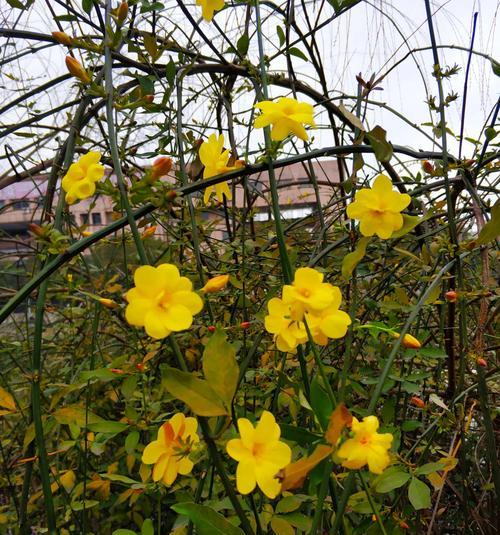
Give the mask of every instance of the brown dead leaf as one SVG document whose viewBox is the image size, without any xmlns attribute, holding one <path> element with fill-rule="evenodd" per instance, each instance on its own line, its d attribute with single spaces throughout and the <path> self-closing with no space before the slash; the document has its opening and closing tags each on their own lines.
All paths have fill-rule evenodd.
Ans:
<svg viewBox="0 0 500 535">
<path fill-rule="evenodd" d="M 329 421 L 327 430 L 325 434 L 326 440 L 333 446 L 335 446 L 345 426 L 349 426 L 352 421 L 352 416 L 349 411 L 346 407 L 344 403 L 341 402 L 335 409 L 332 413 Z"/>
<path fill-rule="evenodd" d="M 282 485 L 281 490 L 283 491 L 298 488 L 302 485 L 310 471 L 333 452 L 333 448 L 329 445 L 319 444 L 312 454 L 297 461 L 287 466 L 281 471 L 280 476 Z"/>
</svg>

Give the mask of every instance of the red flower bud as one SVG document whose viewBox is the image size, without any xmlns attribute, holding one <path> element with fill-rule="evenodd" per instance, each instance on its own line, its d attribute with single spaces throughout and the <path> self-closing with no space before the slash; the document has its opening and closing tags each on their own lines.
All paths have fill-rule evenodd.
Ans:
<svg viewBox="0 0 500 535">
<path fill-rule="evenodd" d="M 417 396 L 412 396 L 411 400 L 410 400 L 413 405 L 417 407 L 422 409 L 425 408 L 426 404 L 425 403 L 422 399 Z"/>
<path fill-rule="evenodd" d="M 212 333 L 215 332 L 216 328 L 215 326 L 208 326 L 208 331 Z"/>
<path fill-rule="evenodd" d="M 45 231 L 44 233 L 44 229 L 40 226 L 36 224 L 32 223 L 31 222 L 28 226 L 28 230 L 32 233 L 39 237 L 44 237 Z"/>
<path fill-rule="evenodd" d="M 481 358 L 477 358 L 476 360 L 476 364 L 481 367 L 486 368 L 488 367 L 487 362 L 485 359 Z"/>
<path fill-rule="evenodd" d="M 173 162 L 171 158 L 165 156 L 161 156 L 154 161 L 152 167 L 152 171 L 151 176 L 152 180 L 156 180 L 163 176 L 167 175 L 171 170 Z"/>
<path fill-rule="evenodd" d="M 432 163 L 426 160 L 424 162 L 423 160 L 422 167 L 423 169 L 426 173 L 431 174 L 434 172 L 434 167 Z"/>
<path fill-rule="evenodd" d="M 249 328 L 251 324 L 251 322 L 247 321 L 245 321 L 240 324 L 240 328 L 244 329 L 245 330 Z"/>
<path fill-rule="evenodd" d="M 409 525 L 404 521 L 401 521 L 399 525 L 402 529 L 409 529 Z"/>
<path fill-rule="evenodd" d="M 154 99 L 154 95 L 150 94 L 144 96 L 144 100 L 149 103 L 153 103 Z"/>
<path fill-rule="evenodd" d="M 445 297 L 446 301 L 453 303 L 454 303 L 457 301 L 458 297 L 458 293 L 454 290 L 451 290 L 445 293 Z"/>
<path fill-rule="evenodd" d="M 125 0 L 118 6 L 117 11 L 117 23 L 120 27 L 124 23 L 128 15 L 128 4 Z"/>
<path fill-rule="evenodd" d="M 110 371 L 115 374 L 120 375 L 126 373 L 121 369 L 115 368 L 111 368 Z"/>
<path fill-rule="evenodd" d="M 143 372 L 145 371 L 146 365 L 143 363 L 137 363 L 135 366 L 138 371 Z"/>
</svg>

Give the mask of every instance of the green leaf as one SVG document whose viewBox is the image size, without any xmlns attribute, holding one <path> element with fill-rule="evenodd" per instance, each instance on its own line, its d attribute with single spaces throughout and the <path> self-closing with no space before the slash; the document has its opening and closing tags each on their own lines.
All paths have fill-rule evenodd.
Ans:
<svg viewBox="0 0 500 535">
<path fill-rule="evenodd" d="M 427 463 L 415 469 L 414 473 L 416 476 L 425 475 L 439 471 L 444 469 L 445 465 L 445 463 L 444 463 L 440 461 L 437 462 Z"/>
<path fill-rule="evenodd" d="M 161 366 L 163 377 L 162 382 L 165 388 L 175 397 L 188 405 L 194 413 L 200 416 L 215 416 L 226 415 L 228 413 L 221 400 L 206 381 L 195 377 L 192 373 L 182 371 L 166 366 Z"/>
<path fill-rule="evenodd" d="M 238 39 L 237 44 L 237 48 L 238 52 L 242 55 L 246 55 L 248 51 L 249 45 L 249 37 L 247 33 L 245 33 Z"/>
<path fill-rule="evenodd" d="M 154 528 L 153 521 L 150 519 L 145 519 L 142 525 L 141 531 L 141 535 L 154 535 Z"/>
<path fill-rule="evenodd" d="M 407 420 L 403 422 L 401 427 L 404 432 L 410 432 L 422 427 L 422 422 L 415 420 Z"/>
<path fill-rule="evenodd" d="M 24 10 L 26 7 L 18 0 L 7 0 L 7 2 L 12 8 Z"/>
<path fill-rule="evenodd" d="M 172 505 L 171 509 L 178 513 L 186 516 L 192 521 L 196 528 L 199 535 L 243 535 L 243 532 L 240 528 L 233 525 L 220 514 L 210 507 L 189 502 Z"/>
<path fill-rule="evenodd" d="M 134 452 L 137 445 L 139 441 L 140 435 L 138 431 L 134 430 L 129 433 L 125 441 L 125 449 L 128 454 L 132 454 Z"/>
<path fill-rule="evenodd" d="M 165 72 L 168 84 L 171 88 L 174 84 L 176 75 L 176 65 L 173 61 L 171 58 L 165 68 Z"/>
<path fill-rule="evenodd" d="M 495 204 L 491 210 L 491 220 L 483 226 L 476 240 L 476 245 L 483 245 L 495 239 L 500 233 L 500 200 L 497 200 Z"/>
<path fill-rule="evenodd" d="M 392 233 L 391 238 L 398 238 L 408 233 L 420 223 L 425 219 L 415 216 L 411 216 L 406 214 L 402 214 L 403 218 L 403 227 Z"/>
<path fill-rule="evenodd" d="M 386 140 L 386 131 L 381 127 L 377 125 L 374 129 L 366 133 L 366 137 L 368 140 L 378 160 L 382 162 L 388 162 L 391 158 L 393 154 L 393 148 L 391 144 Z"/>
<path fill-rule="evenodd" d="M 285 34 L 281 26 L 277 26 L 276 29 L 277 34 L 279 39 L 279 43 L 280 47 L 285 43 L 286 37 L 285 39 Z"/>
<path fill-rule="evenodd" d="M 117 375 L 107 368 L 100 368 L 97 369 L 86 371 L 81 372 L 78 378 L 78 382 L 86 382 L 90 380 L 95 379 L 103 381 L 107 381 L 117 379 Z"/>
<path fill-rule="evenodd" d="M 363 258 L 366 252 L 367 246 L 371 239 L 370 237 L 362 237 L 358 242 L 356 249 L 352 252 L 346 255 L 343 260 L 341 269 L 344 279 L 348 280 L 356 267 Z"/>
<path fill-rule="evenodd" d="M 302 501 L 294 496 L 286 496 L 279 501 L 275 509 L 275 513 L 287 513 L 292 512 L 298 509 L 302 505 Z"/>
<path fill-rule="evenodd" d="M 431 506 L 430 490 L 428 486 L 424 483 L 418 479 L 414 477 L 411 481 L 408 490 L 408 495 L 410 502 L 415 510 L 426 509 Z"/>
<path fill-rule="evenodd" d="M 93 4 L 92 0 L 82 0 L 82 10 L 88 14 L 91 12 L 93 5 Z"/>
<path fill-rule="evenodd" d="M 339 110 L 342 114 L 352 125 L 360 130 L 360 131 L 364 132 L 365 128 L 363 124 L 359 118 L 355 115 L 347 110 L 347 108 L 342 104 L 338 106 Z M 361 167 L 363 166 L 359 167 L 358 166 L 358 171 Z M 361 160 L 362 162 L 362 157 Z"/>
<path fill-rule="evenodd" d="M 125 423 L 113 421 L 105 421 L 100 422 L 92 423 L 88 425 L 88 429 L 93 432 L 113 434 L 119 433 L 123 431 L 129 427 L 129 425 Z"/>
<path fill-rule="evenodd" d="M 129 485 L 140 485 L 140 482 L 137 481 L 130 478 L 119 474 L 103 473 L 99 475 L 102 477 L 100 478 L 108 479 L 111 481 L 120 482 Z"/>
<path fill-rule="evenodd" d="M 96 500 L 83 500 L 81 501 L 73 502 L 71 505 L 71 509 L 74 511 L 80 511 L 84 509 L 88 509 L 100 504 L 100 501 Z"/>
<path fill-rule="evenodd" d="M 494 73 L 496 76 L 500 76 L 500 63 L 492 59 L 491 62 L 492 69 Z"/>
<path fill-rule="evenodd" d="M 112 535 L 136 535 L 136 532 L 133 531 L 128 529 L 123 529 L 121 528 L 114 531 L 113 531 Z"/>
<path fill-rule="evenodd" d="M 283 518 L 287 520 L 291 525 L 303 531 L 308 532 L 310 531 L 312 522 L 312 518 L 310 518 L 301 513 L 297 512 L 294 512 L 289 514 L 284 515 Z"/>
<path fill-rule="evenodd" d="M 309 61 L 307 57 L 301 50 L 295 47 L 291 47 L 288 51 L 289 54 L 297 57 L 304 60 L 305 62 Z"/>
<path fill-rule="evenodd" d="M 105 422 L 105 420 L 91 412 L 84 409 L 84 408 L 72 406 L 57 409 L 53 414 L 53 416 L 59 424 L 72 425 L 76 425 L 80 427 L 84 427 L 86 423 L 91 424 L 102 422 Z"/>
<path fill-rule="evenodd" d="M 330 416 L 333 410 L 333 407 L 327 394 L 327 393 L 316 376 L 311 383 L 311 405 L 316 416 L 323 430 L 327 429 Z"/>
<path fill-rule="evenodd" d="M 206 345 L 203 355 L 203 370 L 205 378 L 208 384 L 223 402 L 225 406 L 229 409 L 236 390 L 239 374 L 239 367 L 236 360 L 236 351 L 233 345 L 229 343 L 223 330 L 217 329 Z"/>
<path fill-rule="evenodd" d="M 277 535 L 295 535 L 295 530 L 284 518 L 275 516 L 271 520 L 270 524 L 273 532 Z"/>
<path fill-rule="evenodd" d="M 323 435 L 315 434 L 306 429 L 292 425 L 286 424 L 281 424 L 281 434 L 283 438 L 290 441 L 295 442 L 302 446 L 311 444 L 321 439 Z"/>
<path fill-rule="evenodd" d="M 410 478 L 410 474 L 397 467 L 387 469 L 373 481 L 372 485 L 374 489 L 377 493 L 386 493 L 398 488 L 404 485 Z"/>
</svg>

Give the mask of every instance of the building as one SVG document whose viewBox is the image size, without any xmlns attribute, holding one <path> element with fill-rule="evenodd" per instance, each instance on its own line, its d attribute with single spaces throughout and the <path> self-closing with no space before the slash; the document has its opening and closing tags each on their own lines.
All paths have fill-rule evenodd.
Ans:
<svg viewBox="0 0 500 535">
<path fill-rule="evenodd" d="M 47 185 L 45 176 L 38 177 L 12 184 L 0 190 L 0 251 L 11 255 L 25 252 L 31 238 L 28 228 L 31 223 L 40 224 L 44 199 Z M 298 219 L 312 214 L 317 203 L 316 196 L 310 177 L 309 164 L 296 163 L 276 170 L 280 206 L 283 219 L 290 220 Z M 110 198 L 103 196 L 96 196 L 71 205 L 71 212 L 75 225 L 81 231 L 94 232 L 113 221 L 113 208 Z M 254 198 L 252 209 L 254 222 L 265 222 L 271 219 L 271 197 L 267 171 L 250 175 L 247 177 L 248 189 Z M 339 181 L 337 160 L 324 160 L 311 163 L 318 185 L 318 193 L 321 204 L 325 205 L 332 196 L 333 188 Z M 239 184 L 235 189 L 236 193 L 234 203 L 237 208 L 244 208 L 244 188 Z M 216 220 L 218 216 L 216 210 L 209 218 Z M 224 233 L 221 229 L 218 238 L 224 238 Z"/>
</svg>

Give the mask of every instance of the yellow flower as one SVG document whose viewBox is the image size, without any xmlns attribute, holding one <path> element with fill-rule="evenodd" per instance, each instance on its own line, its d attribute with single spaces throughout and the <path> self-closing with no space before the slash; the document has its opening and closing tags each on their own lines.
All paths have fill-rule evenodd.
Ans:
<svg viewBox="0 0 500 535">
<path fill-rule="evenodd" d="M 312 268 L 306 267 L 297 269 L 292 285 L 285 285 L 283 289 L 283 301 L 286 303 L 300 302 L 307 310 L 317 312 L 325 309 L 336 301 L 340 305 L 341 296 L 339 288 L 327 283 L 323 282 L 323 274 Z"/>
<path fill-rule="evenodd" d="M 392 183 L 390 179 L 384 175 L 379 175 L 374 182 L 372 188 L 363 188 L 356 193 L 354 202 L 347 207 L 347 214 L 350 219 L 360 220 L 360 231 L 363 236 L 371 236 L 376 234 L 382 239 L 387 239 L 391 237 L 394 232 L 402 228 L 403 224 L 403 217 L 400 212 L 410 204 L 411 199 L 408 194 L 403 194 L 392 190 Z"/>
<path fill-rule="evenodd" d="M 294 353 L 296 348 L 299 343 L 303 343 L 307 341 L 307 333 L 303 322 L 296 319 L 297 315 L 290 304 L 285 304 L 280 298 L 272 298 L 268 303 L 268 310 L 269 314 L 265 317 L 265 327 L 267 331 L 274 335 L 274 340 L 279 351 Z"/>
<path fill-rule="evenodd" d="M 303 124 L 311 125 L 312 127 L 316 127 L 313 117 L 313 107 L 311 104 L 300 102 L 293 98 L 281 97 L 277 102 L 271 101 L 261 101 L 254 106 L 262 111 L 261 115 L 257 117 L 254 123 L 254 128 L 262 128 L 272 124 L 271 138 L 276 141 L 280 141 L 284 139 L 291 133 L 305 141 L 309 139 Z"/>
<path fill-rule="evenodd" d="M 235 161 L 233 166 L 228 166 L 229 154 L 229 150 L 224 150 L 224 135 L 211 134 L 206 142 L 202 143 L 199 150 L 199 156 L 200 160 L 204 166 L 203 178 L 206 179 L 241 168 L 244 164 L 240 160 Z M 204 195 L 204 202 L 208 204 L 211 194 L 215 191 L 218 201 L 223 203 L 223 194 L 227 199 L 231 199 L 231 194 L 227 182 L 223 182 L 206 188 Z"/>
<path fill-rule="evenodd" d="M 181 413 L 177 413 L 161 426 L 158 431 L 157 440 L 153 441 L 147 445 L 143 452 L 142 461 L 145 464 L 154 464 L 152 475 L 154 481 L 162 480 L 165 485 L 171 485 L 175 480 L 178 474 L 185 475 L 191 472 L 193 467 L 193 463 L 188 456 L 193 444 L 199 442 L 199 437 L 196 432 L 197 430 L 197 422 L 195 418 L 191 417 L 186 417 Z"/>
<path fill-rule="evenodd" d="M 129 290 L 126 295 L 128 305 L 125 312 L 125 316 L 129 324 L 136 326 L 144 326 L 147 334 L 152 337 L 158 339 L 166 337 L 173 331 L 181 331 L 189 328 L 193 320 L 193 316 L 201 311 L 203 307 L 203 302 L 199 295 L 192 291 L 192 283 L 188 278 L 180 276 L 178 268 L 171 264 L 162 264 L 158 267 L 142 266 L 135 271 L 134 276 L 135 287 Z"/>
<path fill-rule="evenodd" d="M 196 0 L 196 5 L 202 7 L 202 15 L 205 21 L 210 22 L 214 16 L 214 12 L 221 10 L 224 6 L 224 0 Z"/>
<path fill-rule="evenodd" d="M 99 181 L 104 175 L 104 166 L 99 163 L 101 156 L 99 152 L 91 151 L 79 158 L 78 162 L 72 164 L 65 175 L 62 180 L 62 187 L 66 194 L 65 199 L 68 204 L 73 204 L 78 199 L 84 199 L 93 195 L 96 189 L 95 183 Z"/>
<path fill-rule="evenodd" d="M 214 293 L 219 291 L 225 288 L 229 281 L 229 277 L 228 273 L 223 275 L 218 275 L 212 278 L 210 278 L 202 289 L 206 293 Z"/>
<path fill-rule="evenodd" d="M 329 307 L 317 314 L 310 312 L 305 314 L 306 321 L 311 331 L 314 341 L 320 345 L 326 345 L 329 338 L 336 339 L 344 337 L 347 331 L 348 327 L 352 322 L 350 316 L 345 312 L 339 309 L 341 302 L 341 294 L 339 288 L 335 287 L 334 301 Z"/>
<path fill-rule="evenodd" d="M 354 437 L 347 440 L 343 443 L 337 452 L 337 456 L 344 459 L 342 466 L 351 469 L 358 469 L 367 464 L 369 469 L 372 473 L 379 474 L 390 464 L 390 459 L 388 451 L 390 449 L 393 438 L 392 434 L 388 433 L 382 434 L 377 433 L 379 423 L 376 416 L 369 416 L 364 418 L 360 423 L 355 416 L 352 420 L 352 430 Z"/>
<path fill-rule="evenodd" d="M 226 446 L 228 455 L 238 462 L 236 474 L 237 488 L 241 494 L 247 494 L 253 491 L 257 485 L 267 497 L 273 499 L 280 493 L 281 485 L 276 477 L 277 473 L 291 462 L 291 451 L 288 445 L 283 442 L 279 441 L 281 431 L 272 414 L 268 411 L 264 411 L 256 427 L 246 418 L 238 418 L 238 427 L 241 438 L 229 440 Z"/>
</svg>

